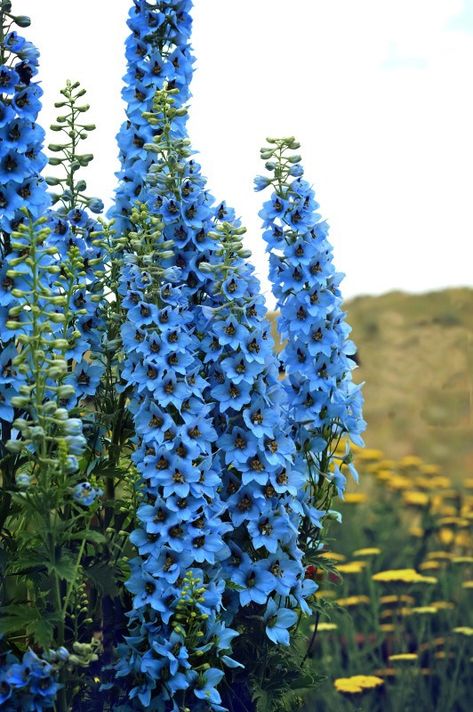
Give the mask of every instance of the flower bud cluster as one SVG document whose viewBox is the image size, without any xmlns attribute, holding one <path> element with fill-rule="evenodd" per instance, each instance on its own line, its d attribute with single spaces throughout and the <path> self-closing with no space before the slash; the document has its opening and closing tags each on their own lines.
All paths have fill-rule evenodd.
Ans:
<svg viewBox="0 0 473 712">
<path fill-rule="evenodd" d="M 260 151 L 271 177 L 256 178 L 256 190 L 271 186 L 273 190 L 271 198 L 264 203 L 260 215 L 263 220 L 264 236 L 270 256 L 270 276 L 280 315 L 277 326 L 282 340 L 287 342 L 281 355 L 287 376 L 286 381 L 290 405 L 290 419 L 293 424 L 300 452 L 312 460 L 312 479 L 316 484 L 321 476 L 331 480 L 341 495 L 345 478 L 337 465 L 331 472 L 327 466 L 336 447 L 345 442 L 348 449 L 344 461 L 349 462 L 349 441 L 362 445 L 361 433 L 365 425 L 361 415 L 362 399 L 360 388 L 352 382 L 351 370 L 356 366 L 353 357 L 355 346 L 349 339 L 350 328 L 346 322 L 339 285 L 343 275 L 335 272 L 331 243 L 327 240 L 328 226 L 320 217 L 313 189 L 303 177 L 300 154 L 294 153 L 300 145 L 292 137 L 280 139 L 267 139 L 270 145 Z"/>
<path fill-rule="evenodd" d="M 6 275 L 15 280 L 15 306 L 10 308 L 6 327 L 14 336 L 17 343 L 12 343 L 2 352 L 3 372 L 8 371 L 10 379 L 15 379 L 19 393 L 8 401 L 12 412 L 8 414 L 12 420 L 15 409 L 23 415 L 13 420 L 12 438 L 6 445 L 13 452 L 24 450 L 28 456 L 25 464 L 32 457 L 39 465 L 38 473 L 54 470 L 73 473 L 78 467 L 77 456 L 81 454 L 85 445 L 81 420 L 70 417 L 65 403 L 75 396 L 73 386 L 67 382 L 68 367 L 66 354 L 71 350 L 80 334 L 70 337 L 67 332 L 71 318 L 73 288 L 70 283 L 76 273 L 80 259 L 77 251 L 71 248 L 68 261 L 59 270 L 57 251 L 48 244 L 50 230 L 45 225 L 45 217 L 37 221 L 19 225 L 18 230 L 11 235 L 13 252 L 9 256 L 18 253 L 22 258 L 9 259 L 10 267 Z M 20 471 L 18 475 L 29 474 Z"/>
</svg>

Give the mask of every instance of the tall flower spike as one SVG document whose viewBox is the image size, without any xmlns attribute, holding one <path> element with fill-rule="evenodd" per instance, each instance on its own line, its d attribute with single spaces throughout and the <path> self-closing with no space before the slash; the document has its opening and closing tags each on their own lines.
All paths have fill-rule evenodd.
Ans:
<svg viewBox="0 0 473 712">
<path fill-rule="evenodd" d="M 46 177 L 46 182 L 57 191 L 51 195 L 55 207 L 48 212 L 48 224 L 51 230 L 50 242 L 58 251 L 61 260 L 66 260 L 71 249 L 77 250 L 82 258 L 81 284 L 74 297 L 77 316 L 71 325 L 71 332 L 78 329 L 82 339 L 76 340 L 75 349 L 68 355 L 76 364 L 72 379 L 78 398 L 94 395 L 103 369 L 98 358 L 90 368 L 84 360 L 84 355 L 87 351 L 95 358 L 102 352 L 102 342 L 105 326 L 101 311 L 104 298 L 103 280 L 106 269 L 104 250 L 98 237 L 103 231 L 103 227 L 91 214 L 99 214 L 104 208 L 100 198 L 86 196 L 87 185 L 80 172 L 80 168 L 87 168 L 93 159 L 93 154 L 79 152 L 80 145 L 96 127 L 88 122 L 86 116 L 89 106 L 83 103 L 86 90 L 80 87 L 80 83 L 68 81 L 61 91 L 61 99 L 54 106 L 62 111 L 51 127 L 57 137 L 57 142 L 48 146 L 50 153 L 49 164 L 57 169 L 59 175 Z"/>
<path fill-rule="evenodd" d="M 302 510 L 296 495 L 305 480 L 294 466 L 294 445 L 287 431 L 287 415 L 283 389 L 278 377 L 277 362 L 263 298 L 258 282 L 246 260 L 248 253 L 240 242 L 245 229 L 224 221 L 212 235 L 220 246 L 216 248 L 214 265 L 202 265 L 202 269 L 212 270 L 215 274 L 215 289 L 220 298 L 218 306 L 201 308 L 208 321 L 205 328 L 203 360 L 208 364 L 210 382 L 217 384 L 210 391 L 210 397 L 215 403 L 213 416 L 219 434 L 219 468 L 222 473 L 223 494 L 233 528 L 231 535 L 232 557 L 226 564 L 227 577 L 239 592 L 231 591 L 228 596 L 227 610 L 235 612 L 237 626 L 248 624 L 248 607 L 257 611 L 271 611 L 270 618 L 281 613 L 292 627 L 298 617 L 286 607 L 310 610 L 304 599 L 315 591 L 314 582 L 304 581 L 305 571 L 297 539 Z M 278 635 L 267 625 L 266 633 L 273 642 L 289 644 L 288 630 Z"/>
<path fill-rule="evenodd" d="M 117 136 L 121 168 L 117 175 L 120 181 L 116 194 L 116 202 L 110 214 L 117 220 L 117 230 L 120 235 L 130 228 L 129 218 L 130 212 L 136 200 L 146 201 L 145 177 L 155 157 L 144 148 L 158 133 L 157 127 L 150 125 L 142 113 L 152 110 L 155 93 L 166 85 L 176 90 L 175 101 L 178 107 L 185 105 L 190 97 L 189 85 L 191 80 L 193 59 L 190 49 L 191 18 L 189 12 L 192 5 L 191 0 L 169 0 L 163 2 L 144 0 L 134 0 L 129 13 L 128 26 L 132 32 L 126 41 L 127 72 L 124 77 L 125 85 L 122 95 L 126 103 L 127 120 L 122 126 Z M 176 118 L 175 124 L 176 130 L 181 137 L 185 134 L 186 115 Z"/>
<path fill-rule="evenodd" d="M 16 302 L 14 291 L 19 285 L 7 273 L 16 259 L 21 257 L 20 253 L 12 252 L 11 235 L 27 218 L 21 208 L 28 208 L 28 214 L 34 219 L 39 218 L 49 205 L 46 182 L 38 176 L 48 160 L 42 150 L 45 132 L 36 122 L 41 105 L 40 98 L 43 92 L 35 78 L 38 72 L 38 61 L 39 53 L 33 45 L 16 32 L 15 25 L 26 28 L 29 24 L 28 18 L 14 16 L 11 12 L 11 3 L 2 0 L 0 7 L 0 347 L 2 351 L 0 371 L 0 429 L 2 433 L 2 444 L 10 435 L 10 424 L 14 416 L 11 398 L 18 394 L 19 385 L 15 369 L 11 369 L 11 358 L 15 351 L 11 341 L 13 335 L 6 327 L 9 310 Z"/>
<path fill-rule="evenodd" d="M 327 241 L 328 226 L 316 211 L 319 207 L 310 184 L 304 180 L 300 156 L 295 152 L 300 145 L 292 138 L 268 139 L 270 145 L 260 152 L 272 177 L 256 178 L 255 188 L 259 191 L 270 185 L 273 189 L 271 199 L 265 203 L 260 213 L 265 231 L 264 236 L 270 256 L 270 275 L 279 313 L 278 326 L 281 338 L 286 344 L 281 355 L 287 377 L 285 381 L 289 396 L 291 421 L 301 457 L 305 460 L 308 474 L 307 489 L 313 501 L 330 502 L 333 494 L 343 494 L 345 479 L 342 469 L 345 464 L 356 479 L 356 472 L 351 462 L 350 441 L 362 446 L 361 434 L 365 427 L 362 415 L 362 399 L 360 388 L 352 382 L 351 370 L 356 366 L 353 357 L 355 346 L 348 338 L 350 328 L 345 321 L 339 285 L 343 275 L 335 272 L 331 244 Z"/>
<path fill-rule="evenodd" d="M 223 536 L 232 528 L 224 520 L 226 506 L 219 496 L 220 478 L 213 466 L 212 445 L 217 438 L 202 394 L 207 382 L 202 379 L 196 355 L 199 345 L 193 332 L 192 317 L 185 296 L 170 283 L 177 281 L 176 269 L 163 267 L 171 256 L 172 243 L 164 238 L 162 217 L 150 216 L 147 207 L 139 203 L 130 216 L 137 230 L 129 233 L 131 252 L 126 255 L 122 273 L 120 290 L 126 315 L 122 333 L 125 356 L 122 378 L 131 390 L 131 408 L 137 435 L 137 445 L 133 459 L 142 481 L 142 501 L 137 513 L 139 528 L 132 533 L 131 540 L 140 555 L 131 562 L 132 573 L 126 585 L 133 595 L 133 610 L 129 613 L 131 634 L 121 649 L 117 675 L 131 677 L 135 682 L 129 697 L 144 707 L 170 701 L 177 710 L 179 700 L 196 698 L 194 709 L 198 709 L 200 690 L 223 676 L 222 665 L 229 643 L 216 648 L 215 631 L 220 625 L 221 600 L 224 584 L 221 574 L 221 562 L 231 554 Z M 210 708 L 216 710 L 221 697 L 212 687 Z M 212 676 L 200 675 L 207 659 Z"/>
</svg>

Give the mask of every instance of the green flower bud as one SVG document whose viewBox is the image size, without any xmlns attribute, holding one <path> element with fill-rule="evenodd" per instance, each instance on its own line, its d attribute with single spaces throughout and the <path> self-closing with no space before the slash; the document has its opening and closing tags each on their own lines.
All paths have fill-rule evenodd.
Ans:
<svg viewBox="0 0 473 712">
<path fill-rule="evenodd" d="M 13 16 L 12 18 L 16 25 L 22 28 L 26 28 L 30 26 L 31 22 L 30 18 L 26 16 Z"/>
<path fill-rule="evenodd" d="M 48 316 L 51 322 L 56 323 L 63 323 L 67 320 L 66 319 L 64 314 L 54 313 L 53 314 L 49 314 Z"/>
</svg>

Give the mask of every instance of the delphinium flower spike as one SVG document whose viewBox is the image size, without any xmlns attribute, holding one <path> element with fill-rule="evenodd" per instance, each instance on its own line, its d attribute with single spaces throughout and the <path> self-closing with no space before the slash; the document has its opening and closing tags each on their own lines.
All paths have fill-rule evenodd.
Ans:
<svg viewBox="0 0 473 712">
<path fill-rule="evenodd" d="M 305 599 L 315 591 L 315 584 L 305 579 L 304 557 L 297 540 L 302 511 L 297 495 L 305 477 L 294 465 L 295 448 L 288 431 L 285 394 L 278 376 L 277 360 L 259 284 L 247 259 L 250 255 L 241 242 L 246 228 L 223 221 L 211 235 L 216 241 L 213 264 L 200 267 L 213 272 L 215 281 L 215 307 L 203 306 L 202 311 L 208 319 L 205 330 L 205 354 L 201 355 L 208 368 L 208 380 L 214 384 L 209 394 L 214 403 L 213 418 L 220 436 L 217 442 L 223 492 L 233 529 L 231 535 L 232 558 L 226 564 L 227 577 L 238 589 L 229 593 L 227 609 L 234 612 L 239 625 L 245 625 L 252 619 L 251 612 L 266 610 L 271 623 L 266 626 L 267 635 L 273 642 L 289 644 L 288 629 L 297 621 L 293 608 L 311 612 Z M 272 628 L 272 622 L 278 617 L 288 622 L 284 632 Z"/>
<path fill-rule="evenodd" d="M 174 99 L 177 107 L 184 106 L 190 97 L 189 85 L 192 77 L 193 59 L 190 48 L 191 19 L 189 12 L 192 5 L 191 0 L 168 0 L 164 2 L 152 2 L 148 0 L 134 0 L 129 13 L 128 26 L 132 32 L 126 40 L 127 73 L 124 77 L 125 85 L 122 93 L 126 106 L 127 121 L 122 125 L 117 137 L 119 147 L 121 168 L 118 174 L 119 184 L 111 214 L 116 220 L 117 233 L 122 234 L 130 227 L 129 220 L 130 212 L 136 200 L 146 202 L 146 192 L 145 177 L 154 160 L 155 156 L 144 148 L 158 132 L 158 127 L 150 124 L 142 113 L 152 111 L 155 93 L 168 85 L 169 89 L 176 89 Z M 176 117 L 174 124 L 176 132 L 182 137 L 185 133 L 186 115 Z"/>
<path fill-rule="evenodd" d="M 345 464 L 356 478 L 356 472 L 351 462 L 350 441 L 362 446 L 361 434 L 365 426 L 362 416 L 362 399 L 360 388 L 352 382 L 354 344 L 348 339 L 350 328 L 346 322 L 339 285 L 343 275 L 335 272 L 331 244 L 327 241 L 328 226 L 316 211 L 319 207 L 310 184 L 304 178 L 296 139 L 290 138 L 268 139 L 269 145 L 260 152 L 271 176 L 257 178 L 255 184 L 257 191 L 271 186 L 273 193 L 259 214 L 263 218 L 264 236 L 270 256 L 270 276 L 279 312 L 278 327 L 282 341 L 287 341 L 281 355 L 287 377 L 285 381 L 290 401 L 289 414 L 301 458 L 305 462 L 307 481 L 303 503 L 307 495 L 323 509 L 329 509 L 333 494 L 343 494 L 345 479 L 342 469 Z M 317 528 L 309 522 L 314 547 L 318 538 Z"/>
<path fill-rule="evenodd" d="M 18 394 L 19 381 L 17 372 L 12 366 L 12 357 L 16 351 L 12 341 L 12 332 L 6 328 L 9 310 L 16 302 L 14 290 L 21 287 L 21 277 L 15 279 L 7 275 L 11 262 L 22 255 L 12 252 L 11 235 L 26 218 L 21 209 L 27 207 L 32 219 L 38 219 L 49 205 L 46 182 L 38 176 L 48 160 L 43 153 L 44 130 L 36 123 L 41 104 L 42 88 L 37 80 L 39 51 L 17 32 L 17 27 L 28 27 L 29 18 L 13 16 L 10 2 L 3 0 L 0 5 L 0 233 L 0 428 L 2 435 L 0 449 L 10 436 L 12 420 L 15 416 L 10 399 Z"/>
<path fill-rule="evenodd" d="M 230 551 L 223 538 L 232 527 L 225 520 L 226 506 L 219 494 L 220 476 L 213 466 L 212 446 L 217 437 L 202 393 L 206 386 L 196 356 L 199 345 L 193 330 L 192 315 L 183 292 L 172 285 L 178 281 L 176 267 L 165 267 L 172 254 L 172 244 L 163 234 L 163 218 L 151 214 L 145 205 L 137 204 L 131 215 L 135 230 L 129 233 L 130 245 L 122 270 L 120 291 L 126 316 L 122 331 L 125 359 L 122 377 L 131 395 L 130 409 L 133 415 L 137 441 L 133 461 L 141 478 L 142 502 L 137 511 L 139 526 L 129 537 L 140 555 L 131 561 L 131 575 L 126 585 L 133 596 L 133 608 L 129 615 L 131 634 L 121 648 L 117 674 L 132 679 L 131 698 L 136 709 L 168 702 L 177 710 L 179 700 L 195 700 L 192 709 L 199 710 L 200 690 L 221 679 L 225 657 L 233 634 L 220 620 L 224 583 L 221 573 L 221 562 L 229 557 Z M 209 699 L 210 709 L 218 709 L 219 695 L 212 686 Z"/>
<path fill-rule="evenodd" d="M 106 257 L 99 237 L 103 231 L 103 227 L 93 215 L 103 212 L 103 204 L 100 198 L 86 196 L 87 185 L 79 170 L 88 166 L 93 159 L 93 154 L 83 153 L 78 149 L 96 127 L 87 121 L 88 104 L 84 104 L 85 89 L 81 88 L 80 83 L 68 81 L 61 91 L 61 99 L 54 106 L 62 111 L 50 128 L 57 134 L 57 142 L 48 145 L 50 153 L 49 164 L 57 169 L 57 175 L 46 177 L 47 184 L 53 188 L 52 199 L 54 206 L 48 213 L 48 224 L 51 230 L 49 241 L 57 250 L 61 260 L 67 260 L 71 249 L 78 250 L 82 260 L 82 271 L 76 276 L 80 283 L 80 289 L 76 289 L 74 297 L 77 316 L 70 325 L 70 331 L 78 330 L 82 338 L 75 340 L 75 349 L 67 355 L 74 361 L 74 368 L 68 380 L 75 387 L 76 401 L 95 395 L 104 369 L 100 357 L 105 326 L 103 317 L 104 287 L 103 282 L 107 267 L 105 263 Z M 88 359 L 83 358 L 88 352 Z"/>
</svg>

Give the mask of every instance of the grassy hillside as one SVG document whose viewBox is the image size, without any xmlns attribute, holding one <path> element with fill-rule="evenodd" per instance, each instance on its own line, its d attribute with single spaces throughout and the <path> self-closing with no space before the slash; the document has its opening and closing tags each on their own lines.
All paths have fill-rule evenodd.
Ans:
<svg viewBox="0 0 473 712">
<path fill-rule="evenodd" d="M 365 381 L 365 416 L 368 422 L 366 442 L 369 447 L 382 449 L 388 457 L 397 458 L 414 453 L 420 455 L 425 461 L 438 464 L 456 480 L 473 471 L 473 289 L 450 289 L 416 296 L 395 291 L 378 297 L 359 297 L 347 303 L 348 320 L 353 328 L 353 338 L 357 344 L 360 367 L 355 373 L 355 381 Z"/>
</svg>

